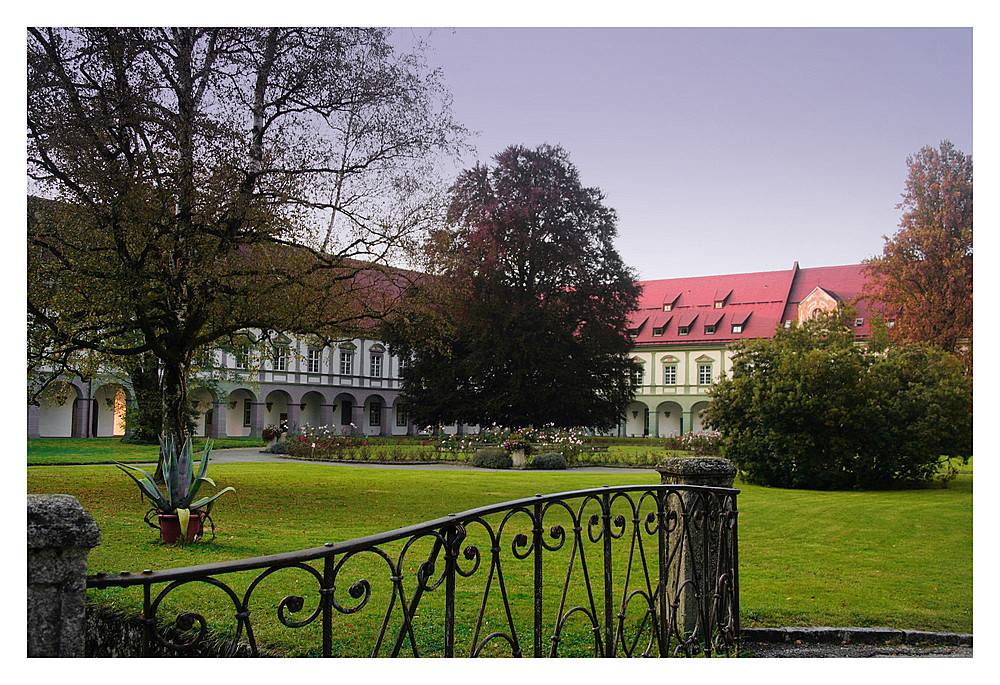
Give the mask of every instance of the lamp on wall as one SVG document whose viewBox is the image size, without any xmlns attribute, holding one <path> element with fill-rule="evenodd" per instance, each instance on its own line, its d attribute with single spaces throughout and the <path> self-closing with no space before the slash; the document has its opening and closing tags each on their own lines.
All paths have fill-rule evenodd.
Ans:
<svg viewBox="0 0 1000 685">
<path fill-rule="evenodd" d="M 631 412 L 633 413 L 632 414 L 634 419 L 637 418 L 638 414 L 638 411 L 636 410 Z"/>
<path fill-rule="evenodd" d="M 669 411 L 664 411 L 664 416 L 665 418 L 669 418 L 671 414 L 671 412 Z"/>
<path fill-rule="evenodd" d="M 270 412 L 272 408 L 273 402 L 265 402 L 266 409 L 269 413 Z"/>
</svg>

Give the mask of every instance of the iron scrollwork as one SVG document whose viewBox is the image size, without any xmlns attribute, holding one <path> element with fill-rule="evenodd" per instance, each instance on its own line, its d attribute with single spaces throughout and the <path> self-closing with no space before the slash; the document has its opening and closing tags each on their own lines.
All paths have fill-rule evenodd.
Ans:
<svg viewBox="0 0 1000 685">
<path fill-rule="evenodd" d="M 212 605 L 214 616 L 229 614 L 234 627 L 215 630 L 228 636 L 220 653 L 260 655 L 255 627 L 272 615 L 281 627 L 296 631 L 317 624 L 322 631 L 322 656 L 340 656 L 344 638 L 337 621 L 367 619 L 371 624 L 369 646 L 351 651 L 369 656 L 646 656 L 735 655 L 739 644 L 736 489 L 680 485 L 646 485 L 597 488 L 535 497 L 483 507 L 394 531 L 302 551 L 173 570 L 88 577 L 88 588 L 142 586 L 145 650 L 155 644 L 181 654 L 204 645 L 210 629 L 206 611 L 180 611 L 172 622 L 161 622 L 160 614 L 180 588 L 204 585 L 222 594 L 213 604 L 207 591 L 194 595 Z M 304 579 L 310 590 L 290 589 L 289 575 Z M 255 614 L 251 609 L 256 597 L 273 608 Z M 242 594 L 235 589 L 239 582 L 247 583 Z M 189 601 L 190 592 L 176 601 Z"/>
</svg>

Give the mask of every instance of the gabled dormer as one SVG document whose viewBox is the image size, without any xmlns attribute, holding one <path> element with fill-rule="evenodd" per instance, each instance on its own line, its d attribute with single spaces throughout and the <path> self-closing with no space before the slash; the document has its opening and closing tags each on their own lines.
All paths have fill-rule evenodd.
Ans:
<svg viewBox="0 0 1000 685">
<path fill-rule="evenodd" d="M 677 304 L 677 301 L 680 296 L 680 291 L 666 292 L 662 305 L 662 310 L 665 312 L 671 312 Z"/>
</svg>

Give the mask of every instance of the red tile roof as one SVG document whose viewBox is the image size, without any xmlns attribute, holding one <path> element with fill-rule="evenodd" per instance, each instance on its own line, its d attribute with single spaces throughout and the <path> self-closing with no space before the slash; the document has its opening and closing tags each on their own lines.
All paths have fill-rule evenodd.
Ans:
<svg viewBox="0 0 1000 685">
<path fill-rule="evenodd" d="M 859 309 L 858 317 L 865 321 L 857 330 L 859 337 L 867 337 L 870 331 L 867 309 L 852 302 L 860 293 L 865 282 L 862 265 L 855 265 L 799 269 L 797 262 L 791 270 L 644 281 L 638 309 L 630 316 L 630 328 L 640 327 L 633 339 L 635 345 L 725 343 L 743 339 L 771 337 L 782 322 L 797 319 L 798 304 L 818 286 L 845 303 L 855 304 Z M 678 326 L 691 325 L 688 335 L 678 335 Z M 715 334 L 705 334 L 705 325 L 716 325 Z M 743 324 L 742 333 L 732 333 L 733 324 Z M 663 312 L 664 303 L 674 303 L 671 312 Z M 725 300 L 722 308 L 715 308 L 715 302 Z M 654 335 L 654 330 L 665 326 L 660 335 Z"/>
</svg>

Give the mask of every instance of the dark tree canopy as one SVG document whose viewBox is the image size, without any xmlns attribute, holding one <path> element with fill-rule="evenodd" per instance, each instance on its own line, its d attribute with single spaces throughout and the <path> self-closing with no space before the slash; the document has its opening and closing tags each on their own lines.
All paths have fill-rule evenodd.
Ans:
<svg viewBox="0 0 1000 685">
<path fill-rule="evenodd" d="M 30 191 L 42 199 L 28 207 L 29 373 L 74 368 L 82 356 L 108 359 L 153 355 L 158 362 L 163 396 L 163 428 L 180 445 L 185 431 L 186 391 L 195 357 L 205 346 L 241 330 L 309 332 L 336 337 L 352 324 L 378 313 L 370 306 L 380 298 L 361 292 L 381 280 L 370 275 L 396 255 L 406 251 L 440 211 L 435 162 L 457 150 L 465 131 L 450 119 L 447 94 L 415 55 L 396 55 L 387 42 L 387 30 L 363 28 L 146 28 L 28 29 L 27 171 Z"/>
<path fill-rule="evenodd" d="M 535 425 L 612 427 L 633 395 L 632 374 L 634 363 L 626 357 L 632 343 L 626 333 L 627 316 L 636 306 L 640 288 L 613 245 L 617 218 L 599 189 L 583 187 L 577 170 L 563 148 L 544 145 L 534 149 L 513 145 L 496 156 L 492 166 L 479 165 L 461 174 L 452 188 L 447 227 L 433 232 L 427 244 L 428 276 L 410 296 L 406 312 L 389 323 L 384 335 L 395 351 L 410 360 L 403 372 L 405 400 L 417 421 L 432 425 L 456 421 L 517 427 Z"/>
<path fill-rule="evenodd" d="M 970 457 L 972 445 L 972 387 L 957 357 L 923 344 L 901 344 L 878 354 L 856 344 L 849 324 L 854 315 L 846 310 L 777 332 L 773 339 L 752 340 L 741 344 L 733 359 L 733 378 L 720 381 L 712 390 L 712 400 L 706 415 L 707 424 L 723 434 L 724 455 L 734 461 L 748 482 L 772 486 L 815 489 L 873 488 L 927 480 L 935 476 L 944 457 Z"/>
<path fill-rule="evenodd" d="M 866 260 L 872 278 L 870 292 L 875 309 L 894 322 L 887 332 L 890 340 L 924 342 L 949 352 L 962 354 L 971 366 L 973 307 L 973 168 L 971 156 L 965 155 L 945 140 L 939 148 L 925 147 L 907 160 L 909 171 L 903 202 L 898 206 L 904 210 L 899 229 L 891 239 L 886 237 L 882 255 Z"/>
</svg>

